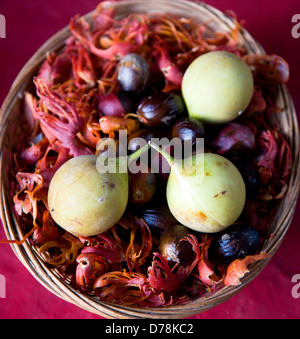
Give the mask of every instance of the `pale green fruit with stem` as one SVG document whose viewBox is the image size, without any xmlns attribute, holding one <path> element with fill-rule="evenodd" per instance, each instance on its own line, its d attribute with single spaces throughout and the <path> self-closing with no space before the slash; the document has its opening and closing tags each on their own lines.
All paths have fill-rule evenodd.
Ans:
<svg viewBox="0 0 300 339">
<path fill-rule="evenodd" d="M 133 154 L 127 159 L 126 157 L 120 158 L 114 158 L 116 161 L 116 171 L 101 172 L 100 163 L 97 155 L 88 155 L 80 156 L 70 159 L 57 170 L 50 183 L 48 194 L 48 203 L 51 216 L 58 225 L 67 231 L 77 236 L 93 236 L 105 232 L 117 223 L 122 216 L 127 206 L 129 189 L 128 184 L 128 178 L 127 163 L 136 159 L 144 151 L 150 146 L 148 145 Z M 119 167 L 121 160 L 125 162 L 125 171 L 119 171 L 118 168 L 124 168 L 124 164 Z"/>
<path fill-rule="evenodd" d="M 225 229 L 236 221 L 240 215 L 244 207 L 246 197 L 246 193 L 244 181 L 237 168 L 227 159 L 219 155 L 211 153 L 198 154 L 188 159 L 184 159 L 186 167 L 183 166 L 181 161 L 172 158 L 171 156 L 156 145 L 150 142 L 150 146 L 157 150 L 169 162 L 171 169 L 167 185 L 167 200 L 169 208 L 176 219 L 183 225 L 197 231 L 208 233 L 218 232 Z"/>
<path fill-rule="evenodd" d="M 193 61 L 187 69 L 184 75 L 182 83 L 182 93 L 190 117 L 197 118 L 206 123 L 213 124 L 225 123 L 233 120 L 243 113 L 248 106 L 253 95 L 254 83 L 252 73 L 248 65 L 240 58 L 234 54 L 226 51 L 213 51 L 202 55 Z"/>
</svg>

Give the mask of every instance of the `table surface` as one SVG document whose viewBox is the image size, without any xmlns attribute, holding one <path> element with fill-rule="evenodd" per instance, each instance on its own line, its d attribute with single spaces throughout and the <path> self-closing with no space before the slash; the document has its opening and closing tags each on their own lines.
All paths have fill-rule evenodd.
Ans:
<svg viewBox="0 0 300 339">
<path fill-rule="evenodd" d="M 299 248 L 300 232 L 300 206 L 298 202 L 294 218 L 280 248 L 267 266 L 259 276 L 239 293 L 226 302 L 212 309 L 190 318 L 209 319 L 225 318 L 230 319 L 264 319 L 268 318 L 277 319 L 291 319 L 300 318 L 300 299 L 295 297 L 300 293 L 300 289 L 292 280 L 293 276 L 300 275 L 300 252 Z M 99 2 L 95 0 L 41 0 L 0 0 L 0 14 L 4 15 L 6 20 L 6 38 L 0 39 L 0 103 L 1 105 L 14 79 L 22 67 L 41 44 L 61 28 L 68 24 L 70 18 L 77 14 L 84 14 L 94 9 Z M 235 12 L 240 20 L 245 19 L 245 27 L 262 45 L 268 54 L 278 54 L 285 58 L 290 65 L 291 75 L 288 87 L 293 98 L 296 109 L 300 115 L 300 97 L 297 92 L 300 73 L 300 39 L 292 37 L 292 29 L 295 24 L 291 22 L 293 16 L 300 13 L 299 0 L 254 0 L 250 1 L 230 0 L 208 0 L 207 3 L 223 11 L 231 9 Z M 9 245 L 0 245 L 0 275 L 5 278 L 5 298 L 0 299 L 0 318 L 5 319 L 14 318 L 64 319 L 71 318 L 79 319 L 90 318 L 97 319 L 101 318 L 64 301 L 52 294 L 36 281 L 19 261 L 12 251 Z M 2 227 L 0 227 L 0 239 L 5 237 Z M 292 293 L 293 288 L 298 293 Z"/>
</svg>

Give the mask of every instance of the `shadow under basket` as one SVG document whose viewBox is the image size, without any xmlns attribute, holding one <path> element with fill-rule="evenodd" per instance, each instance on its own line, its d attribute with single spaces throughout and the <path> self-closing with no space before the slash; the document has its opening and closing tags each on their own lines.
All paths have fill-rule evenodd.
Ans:
<svg viewBox="0 0 300 339">
<path fill-rule="evenodd" d="M 268 234 L 272 234 L 264 244 L 262 250 L 269 254 L 269 258 L 255 263 L 250 267 L 249 272 L 241 280 L 241 284 L 237 286 L 222 287 L 213 293 L 205 295 L 187 304 L 156 308 L 146 308 L 130 307 L 102 302 L 95 296 L 83 294 L 71 286 L 67 278 L 63 277 L 58 271 L 45 263 L 28 241 L 20 245 L 12 244 L 12 249 L 16 255 L 34 277 L 49 290 L 59 297 L 83 309 L 107 318 L 183 318 L 203 312 L 225 301 L 237 293 L 261 272 L 279 247 L 286 232 L 292 220 L 298 195 L 299 187 L 300 164 L 299 159 L 299 139 L 297 119 L 292 100 L 285 85 L 277 85 L 277 104 L 284 108 L 280 114 L 281 131 L 290 145 L 292 153 L 292 171 L 289 182 L 289 186 L 285 196 L 279 203 Z M 16 78 L 2 107 L 0 116 L 1 122 L 0 146 L 1 156 L 1 218 L 8 240 L 18 240 L 25 237 L 14 212 L 10 183 L 13 175 L 13 162 L 12 155 L 17 151 L 20 141 L 21 130 L 22 98 L 24 91 L 33 91 L 32 79 L 45 59 L 46 52 L 53 51 L 58 51 L 63 48 L 65 39 L 71 34 L 67 26 L 49 39 L 33 56 L 27 63 Z M 162 1 L 147 0 L 147 1 L 130 0 L 117 2 L 117 18 L 124 17 L 133 12 L 142 13 L 161 13 L 168 12 L 179 16 L 190 17 L 200 22 L 211 20 L 211 28 L 227 31 L 234 27 L 234 21 L 216 9 L 206 4 L 186 1 L 174 1 L 170 0 Z M 246 30 L 242 29 L 239 38 L 250 54 L 256 54 L 265 53 L 261 46 L 254 40 Z M 88 13 L 85 18 L 91 18 L 92 13 Z"/>
</svg>

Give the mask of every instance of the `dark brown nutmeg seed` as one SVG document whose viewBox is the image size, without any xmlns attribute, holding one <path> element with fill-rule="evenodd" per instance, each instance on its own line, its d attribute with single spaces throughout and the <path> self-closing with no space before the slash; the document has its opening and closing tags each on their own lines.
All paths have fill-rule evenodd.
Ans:
<svg viewBox="0 0 300 339">
<path fill-rule="evenodd" d="M 136 112 L 138 117 L 142 123 L 149 127 L 155 127 L 170 126 L 183 115 L 185 111 L 185 107 L 183 101 L 181 97 L 172 93 L 159 92 L 150 95 L 141 100 L 139 104 Z"/>
</svg>

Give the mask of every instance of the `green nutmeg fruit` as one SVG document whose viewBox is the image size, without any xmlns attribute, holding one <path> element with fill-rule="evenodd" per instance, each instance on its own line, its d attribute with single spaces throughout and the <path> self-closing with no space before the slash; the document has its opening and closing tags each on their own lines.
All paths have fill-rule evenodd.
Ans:
<svg viewBox="0 0 300 339">
<path fill-rule="evenodd" d="M 151 146 L 161 153 L 169 163 L 171 167 L 171 171 L 168 179 L 167 188 L 167 200 L 169 208 L 175 218 L 183 225 L 193 230 L 208 233 L 218 232 L 225 229 L 236 221 L 240 215 L 244 207 L 246 198 L 246 191 L 244 181 L 238 169 L 227 159 L 219 155 L 211 153 L 198 154 L 183 161 L 175 160 L 162 150 L 155 145 L 151 144 Z"/>
<path fill-rule="evenodd" d="M 97 155 L 85 155 L 70 159 L 59 168 L 53 177 L 51 181 L 48 193 L 48 203 L 51 216 L 58 225 L 67 231 L 77 236 L 93 236 L 105 232 L 117 223 L 123 214 L 126 208 L 128 200 L 128 173 L 100 173 L 97 169 Z"/>
<path fill-rule="evenodd" d="M 254 84 L 252 72 L 247 64 L 235 54 L 225 51 L 213 51 L 200 56 L 191 63 L 185 72 L 182 83 L 182 93 L 190 117 L 201 119 L 204 123 L 215 124 L 226 123 L 235 119 L 242 114 L 249 104 L 253 94 Z"/>
</svg>

